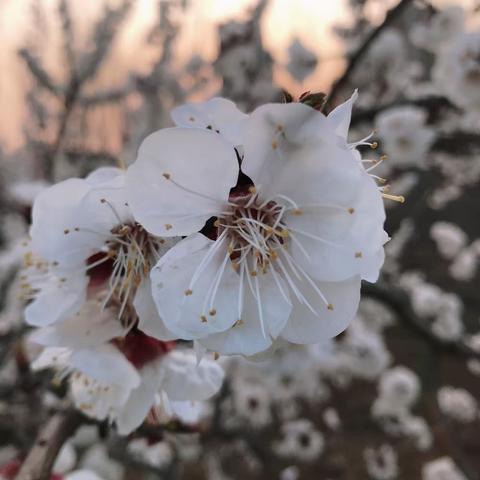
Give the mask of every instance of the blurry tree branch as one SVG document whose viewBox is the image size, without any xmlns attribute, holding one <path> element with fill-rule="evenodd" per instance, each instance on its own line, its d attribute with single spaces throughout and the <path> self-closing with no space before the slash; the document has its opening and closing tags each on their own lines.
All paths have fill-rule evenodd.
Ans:
<svg viewBox="0 0 480 480">
<path fill-rule="evenodd" d="M 446 98 L 441 96 L 430 96 L 416 99 L 408 99 L 385 104 L 380 106 L 368 109 L 358 109 L 353 111 L 352 116 L 351 125 L 357 125 L 363 122 L 372 122 L 378 114 L 386 110 L 402 106 L 415 106 L 424 108 L 432 115 L 436 115 L 441 110 L 447 109 L 454 111 L 458 111 L 460 110 Z"/>
<path fill-rule="evenodd" d="M 32 76 L 38 84 L 61 102 L 62 106 L 57 127 L 49 157 L 45 161 L 45 173 L 47 177 L 52 177 L 57 156 L 65 140 L 68 124 L 75 106 L 79 105 L 85 108 L 116 101 L 126 96 L 130 90 L 128 85 L 110 91 L 81 96 L 84 85 L 95 77 L 108 54 L 119 25 L 125 18 L 133 4 L 133 0 L 124 0 L 115 8 L 106 7 L 103 14 L 94 27 L 90 49 L 79 57 L 74 48 L 74 28 L 68 0 L 61 0 L 58 10 L 64 39 L 63 44 L 63 51 L 68 67 L 68 77 L 64 85 L 59 85 L 43 67 L 40 61 L 32 51 L 26 48 L 20 50 L 19 54 L 26 64 Z"/>
<path fill-rule="evenodd" d="M 24 462 L 15 480 L 49 480 L 52 469 L 57 455 L 67 439 L 72 435 L 82 422 L 82 415 L 75 410 L 70 410 L 58 413 L 51 417 L 47 423 L 41 430 L 34 444 Z"/>
<path fill-rule="evenodd" d="M 388 11 L 383 22 L 370 33 L 365 40 L 349 60 L 346 68 L 344 72 L 336 81 L 333 85 L 330 92 L 328 102 L 329 107 L 336 104 L 337 98 L 342 91 L 349 83 L 351 74 L 353 73 L 357 65 L 368 51 L 373 43 L 385 29 L 392 25 L 413 1 L 414 0 L 400 0 L 398 4 L 395 7 Z"/>
<path fill-rule="evenodd" d="M 34 54 L 27 49 L 25 48 L 19 50 L 19 55 L 25 62 L 32 75 L 40 86 L 44 88 L 55 96 L 59 96 L 63 93 L 63 89 L 58 85 L 54 81 L 42 66 L 39 61 Z"/>
<path fill-rule="evenodd" d="M 418 335 L 430 344 L 436 349 L 451 354 L 460 355 L 469 358 L 473 358 L 480 359 L 480 352 L 477 352 L 461 341 L 446 341 L 434 335 L 427 322 L 417 316 L 412 307 L 409 296 L 401 289 L 385 282 L 375 284 L 365 283 L 362 284 L 362 294 L 366 297 L 373 298 L 387 305 L 398 315 L 402 322 Z"/>
</svg>

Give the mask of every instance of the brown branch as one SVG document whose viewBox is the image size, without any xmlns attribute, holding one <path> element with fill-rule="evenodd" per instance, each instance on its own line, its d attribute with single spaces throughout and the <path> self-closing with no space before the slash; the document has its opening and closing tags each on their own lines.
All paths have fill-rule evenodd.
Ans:
<svg viewBox="0 0 480 480">
<path fill-rule="evenodd" d="M 336 104 L 337 98 L 340 93 L 348 84 L 351 75 L 360 61 L 367 52 L 373 43 L 386 28 L 393 24 L 396 20 L 413 1 L 414 0 L 400 0 L 400 2 L 393 8 L 388 11 L 383 22 L 370 33 L 362 44 L 353 55 L 352 55 L 344 72 L 341 76 L 333 85 L 329 96 L 328 105 L 330 108 Z"/>
<path fill-rule="evenodd" d="M 49 480 L 54 463 L 59 452 L 66 441 L 76 430 L 82 422 L 82 418 L 81 414 L 74 410 L 67 411 L 58 413 L 53 416 L 49 420 L 39 433 L 37 438 L 15 479 L 16 480 Z"/>
<path fill-rule="evenodd" d="M 388 306 L 398 315 L 402 322 L 420 337 L 430 344 L 435 349 L 449 354 L 453 354 L 471 358 L 480 359 L 480 352 L 475 351 L 462 341 L 450 341 L 444 340 L 434 335 L 427 322 L 423 319 L 418 317 L 414 311 L 411 304 L 410 297 L 401 289 L 392 285 L 385 285 L 362 283 L 362 294 L 367 297 L 373 298 L 383 303 Z"/>
<path fill-rule="evenodd" d="M 426 109 L 430 115 L 437 115 L 441 110 L 458 111 L 460 110 L 446 98 L 441 96 L 428 96 L 423 98 L 399 100 L 372 108 L 364 109 L 357 109 L 353 111 L 352 116 L 351 125 L 356 125 L 363 122 L 372 122 L 378 114 L 386 110 L 393 108 L 405 106 L 416 106 Z"/>
</svg>

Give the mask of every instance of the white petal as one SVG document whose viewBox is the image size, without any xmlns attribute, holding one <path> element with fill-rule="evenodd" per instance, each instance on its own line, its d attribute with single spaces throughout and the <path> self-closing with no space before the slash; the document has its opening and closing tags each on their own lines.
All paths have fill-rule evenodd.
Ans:
<svg viewBox="0 0 480 480">
<path fill-rule="evenodd" d="M 86 300 L 88 277 L 83 274 L 70 277 L 66 277 L 62 279 L 53 275 L 45 282 L 39 286 L 40 290 L 36 297 L 25 309 L 25 320 L 29 325 L 38 326 L 47 326 L 62 321 L 74 315 L 79 311 Z"/>
<path fill-rule="evenodd" d="M 32 211 L 32 224 L 30 230 L 34 251 L 50 262 L 58 262 L 65 267 L 82 264 L 88 253 L 103 243 L 98 237 L 90 235 L 79 246 L 78 241 L 80 237 L 76 236 L 77 242 L 63 232 L 72 232 L 75 226 L 72 222 L 77 222 L 78 215 L 75 215 L 82 200 L 91 188 L 89 184 L 83 180 L 74 178 L 56 184 L 40 193 L 35 200 Z"/>
<path fill-rule="evenodd" d="M 73 366 L 88 376 L 105 383 L 116 385 L 131 389 L 137 387 L 140 383 L 140 376 L 135 368 L 115 346 L 108 344 L 92 348 L 87 348 L 80 350 L 74 352 L 71 357 L 71 362 Z"/>
<path fill-rule="evenodd" d="M 215 334 L 199 340 L 207 348 L 222 354 L 233 354 L 252 355 L 265 350 L 271 346 L 273 340 L 277 338 L 285 326 L 289 318 L 292 306 L 283 296 L 271 271 L 269 269 L 266 274 L 258 274 L 259 298 L 262 312 L 263 328 L 260 319 L 259 307 L 255 287 L 253 292 L 245 279 L 245 300 L 241 322 L 237 322 L 233 327 L 221 333 Z M 284 295 L 289 299 L 288 286 L 277 272 L 277 280 L 281 287 Z"/>
<path fill-rule="evenodd" d="M 178 338 L 175 334 L 168 329 L 159 315 L 152 296 L 151 283 L 150 278 L 144 278 L 138 288 L 133 303 L 139 319 L 138 328 L 148 335 L 157 339 L 166 341 L 173 340 Z"/>
<path fill-rule="evenodd" d="M 99 186 L 106 183 L 110 182 L 120 176 L 120 177 L 125 175 L 125 171 L 119 168 L 113 167 L 100 167 L 89 174 L 85 179 L 87 183 L 93 186 Z"/>
<path fill-rule="evenodd" d="M 198 424 L 202 417 L 202 414 L 204 410 L 204 405 L 202 402 L 184 401 L 173 401 L 169 403 L 172 411 L 175 415 L 183 424 L 192 425 Z"/>
<path fill-rule="evenodd" d="M 34 371 L 39 370 L 50 368 L 60 368 L 66 367 L 69 363 L 71 354 L 71 350 L 67 348 L 59 347 L 46 347 L 34 362 L 32 362 L 31 367 Z"/>
<path fill-rule="evenodd" d="M 104 172 L 94 172 L 88 180 L 78 179 L 72 179 L 61 182 L 51 187 L 40 194 L 35 201 L 32 212 L 32 225 L 30 231 L 34 251 L 43 258 L 51 262 L 58 262 L 58 269 L 80 268 L 85 265 L 85 260 L 100 249 L 111 235 L 111 229 L 117 225 L 132 221 L 132 214 L 126 205 L 127 201 L 125 194 L 125 175 L 119 170 L 110 168 L 107 176 Z M 112 176 L 111 170 L 115 171 L 116 175 Z"/>
<path fill-rule="evenodd" d="M 336 144 L 336 134 L 324 115 L 310 107 L 300 103 L 291 103 L 289 104 L 268 104 L 258 108 L 251 114 L 246 126 L 243 142 L 245 155 L 242 164 L 242 171 L 250 177 L 256 185 L 269 186 L 274 182 L 277 172 L 281 171 L 286 163 L 295 161 L 292 154 L 305 147 L 314 140 L 317 144 Z"/>
<path fill-rule="evenodd" d="M 208 219 L 223 209 L 228 199 L 230 189 L 236 184 L 238 173 L 238 164 L 234 148 L 218 134 L 198 129 L 173 128 L 161 130 L 152 134 L 144 140 L 140 148 L 136 162 L 127 171 L 127 186 L 130 206 L 137 221 L 152 233 L 161 236 L 181 236 L 190 234 L 200 230 Z"/>
<path fill-rule="evenodd" d="M 80 374 L 77 372 L 70 377 L 70 390 L 72 398 L 76 407 L 90 417 L 100 420 L 104 420 L 110 416 L 115 410 L 120 408 L 126 403 L 130 393 L 130 388 L 125 388 L 119 385 L 114 385 L 107 383 L 99 382 L 85 375 Z"/>
<path fill-rule="evenodd" d="M 365 279 L 377 278 L 379 269 L 383 263 L 380 252 L 386 239 L 383 227 L 385 219 L 385 212 L 383 202 L 379 191 L 373 179 L 366 174 L 362 173 L 357 183 L 357 198 L 350 203 L 352 209 L 350 214 L 346 209 L 332 209 L 328 212 L 319 210 L 317 215 L 311 214 L 296 216 L 290 216 L 287 221 L 287 225 L 291 230 L 297 241 L 291 243 L 291 252 L 296 261 L 312 276 L 318 280 L 327 281 L 338 281 L 348 278 L 365 270 Z M 295 232 L 295 229 L 306 233 Z"/>
<path fill-rule="evenodd" d="M 358 99 L 358 90 L 355 90 L 351 97 L 346 101 L 340 105 L 335 108 L 327 117 L 327 118 L 332 124 L 335 130 L 336 134 L 346 141 L 347 141 L 348 131 L 350 126 L 352 110 L 354 102 Z"/>
<path fill-rule="evenodd" d="M 306 286 L 302 289 L 302 293 L 313 308 L 317 311 L 319 315 L 315 315 L 304 305 L 296 302 L 294 306 L 289 320 L 281 336 L 292 343 L 307 344 L 318 343 L 338 335 L 347 327 L 355 315 L 357 310 L 360 298 L 360 276 L 356 276 L 340 282 L 315 282 L 329 303 L 333 306 L 333 310 L 328 309 L 314 289 Z"/>
<path fill-rule="evenodd" d="M 213 131 L 219 133 L 234 145 L 237 145 L 240 141 L 240 133 L 243 125 L 248 116 L 239 110 L 233 102 L 227 99 L 217 97 L 205 102 L 197 103 L 188 103 L 172 110 L 171 115 L 172 119 L 177 126 L 184 127 L 189 127 L 205 129 L 209 128 Z"/>
<path fill-rule="evenodd" d="M 116 337 L 122 336 L 125 332 L 125 328 L 121 324 L 115 312 L 109 309 L 101 310 L 96 302 L 89 302 L 79 314 L 57 324 L 38 329 L 31 335 L 31 340 L 41 345 L 48 346 L 61 346 L 73 348 L 82 348 L 100 345 Z"/>
<path fill-rule="evenodd" d="M 154 403 L 155 397 L 162 379 L 162 375 L 163 371 L 157 367 L 156 362 L 141 369 L 141 382 L 138 387 L 131 391 L 130 395 L 126 403 L 116 416 L 116 423 L 119 434 L 126 435 L 130 433 L 142 424 L 148 413 Z"/>
<path fill-rule="evenodd" d="M 238 286 L 238 276 L 230 265 L 230 259 L 226 261 L 213 306 L 215 313 L 211 314 L 210 299 L 214 289 L 216 275 L 222 267 L 228 254 L 225 240 L 219 245 L 200 234 L 194 234 L 178 243 L 162 257 L 151 272 L 152 294 L 159 313 L 164 320 L 167 327 L 180 338 L 187 339 L 200 338 L 212 333 L 226 330 L 237 320 L 236 305 Z M 218 248 L 208 261 L 193 285 L 192 280 L 198 267 L 212 248 Z"/>
<path fill-rule="evenodd" d="M 103 480 L 102 478 L 97 475 L 94 471 L 85 469 L 80 469 L 82 470 L 77 470 L 70 473 L 63 478 L 66 480 Z"/>
<path fill-rule="evenodd" d="M 224 372 L 218 363 L 205 358 L 198 366 L 197 364 L 196 357 L 193 351 L 187 351 L 175 350 L 164 357 L 162 361 L 162 367 L 165 371 L 165 377 L 162 384 L 162 388 L 167 394 L 169 399 L 182 401 L 187 400 L 204 400 L 215 394 L 221 387 L 224 377 Z"/>
</svg>

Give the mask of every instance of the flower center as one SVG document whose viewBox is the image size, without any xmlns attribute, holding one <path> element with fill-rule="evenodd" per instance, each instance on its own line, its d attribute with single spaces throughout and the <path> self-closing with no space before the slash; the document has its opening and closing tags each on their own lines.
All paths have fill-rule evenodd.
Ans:
<svg viewBox="0 0 480 480">
<path fill-rule="evenodd" d="M 131 325 L 137 320 L 134 309 L 129 307 L 132 303 L 137 289 L 141 282 L 147 275 L 153 265 L 160 256 L 160 250 L 165 242 L 163 239 L 152 236 L 138 224 L 121 224 L 111 229 L 111 235 L 106 241 L 102 250 L 89 257 L 87 261 L 87 273 L 90 279 L 88 289 L 89 295 L 100 294 L 105 308 L 109 304 L 119 305 L 119 316 L 127 327 Z"/>
<path fill-rule="evenodd" d="M 228 200 L 231 206 L 230 215 L 218 219 L 215 223 L 219 237 L 224 235 L 228 236 L 228 250 L 233 267 L 238 270 L 243 262 L 249 263 L 250 272 L 253 277 L 260 271 L 265 274 L 270 264 L 278 258 L 279 250 L 288 246 L 289 233 L 282 222 L 282 218 L 285 211 L 285 207 L 271 200 L 261 203 L 253 186 L 246 191 L 234 192 Z"/>
</svg>

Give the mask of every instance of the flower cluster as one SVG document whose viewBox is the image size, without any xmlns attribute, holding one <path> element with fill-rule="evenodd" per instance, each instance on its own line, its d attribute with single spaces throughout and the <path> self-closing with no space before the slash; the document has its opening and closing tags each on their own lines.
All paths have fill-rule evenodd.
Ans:
<svg viewBox="0 0 480 480">
<path fill-rule="evenodd" d="M 176 348 L 175 340 L 193 340 L 198 360 L 207 353 L 253 355 L 275 348 L 280 341 L 302 344 L 318 343 L 333 337 L 347 328 L 358 307 L 361 280 L 376 281 L 384 256 L 383 246 L 388 238 L 383 228 L 385 216 L 382 197 L 392 198 L 375 181 L 356 148 L 369 142 L 347 143 L 347 134 L 355 95 L 327 116 L 302 103 L 267 104 L 245 115 L 230 101 L 218 98 L 199 104 L 188 104 L 173 110 L 172 117 L 177 126 L 154 132 L 142 142 L 135 162 L 128 169 L 100 168 L 84 179 L 72 178 L 44 190 L 35 200 L 23 281 L 24 295 L 30 300 L 25 313 L 27 323 L 37 327 L 30 339 L 46 348 L 34 363 L 35 368 L 56 367 L 61 378 L 67 373 L 75 404 L 92 417 L 115 421 L 121 434 L 140 426 L 152 407 L 166 409 L 165 401 L 203 400 L 219 390 L 223 373 L 217 364 L 205 358 L 198 365 L 193 351 Z"/>
</svg>

